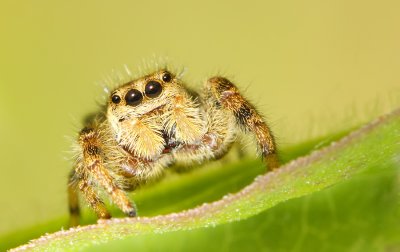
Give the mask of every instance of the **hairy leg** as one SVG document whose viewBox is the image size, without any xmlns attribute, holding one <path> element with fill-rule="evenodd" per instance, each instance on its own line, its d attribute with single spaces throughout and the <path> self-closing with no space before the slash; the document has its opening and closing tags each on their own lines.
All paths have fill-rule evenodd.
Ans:
<svg viewBox="0 0 400 252">
<path fill-rule="evenodd" d="M 131 217 L 136 216 L 136 210 L 124 191 L 118 187 L 109 171 L 104 167 L 104 163 L 102 149 L 103 145 L 99 139 L 98 133 L 93 129 L 86 128 L 81 131 L 78 141 L 81 147 L 81 155 L 73 172 L 70 178 L 70 182 L 68 188 L 71 219 L 71 224 L 78 224 L 79 212 L 78 198 L 76 190 L 78 188 L 91 208 L 94 210 L 99 218 L 109 218 L 111 217 L 99 196 L 95 186 L 96 185 L 100 186 L 111 198 L 114 203 L 126 214 Z"/>
<path fill-rule="evenodd" d="M 261 116 L 256 110 L 252 104 L 245 99 L 234 84 L 227 79 L 222 77 L 214 77 L 208 80 L 207 84 L 209 91 L 209 99 L 213 99 L 215 102 L 215 106 L 221 106 L 229 115 L 234 117 L 239 128 L 245 132 L 249 132 L 255 135 L 262 156 L 270 170 L 279 167 L 279 161 L 276 153 L 277 151 L 275 141 L 270 129 Z"/>
<path fill-rule="evenodd" d="M 70 174 L 68 182 L 68 192 L 67 190 L 68 196 L 69 209 L 70 217 L 70 221 L 69 226 L 75 226 L 79 225 L 80 214 L 79 201 L 78 191 L 77 184 L 74 180 L 75 170 L 73 170 Z"/>
<path fill-rule="evenodd" d="M 236 139 L 237 132 L 241 130 L 248 133 L 252 133 L 255 135 L 262 157 L 269 169 L 274 169 L 279 167 L 279 162 L 276 152 L 276 145 L 272 134 L 269 128 L 260 115 L 250 103 L 241 95 L 236 87 L 227 79 L 220 77 L 214 77 L 207 82 L 202 99 L 202 105 L 205 116 L 207 130 L 199 142 L 192 144 L 188 144 L 181 146 L 182 147 L 173 153 L 178 165 L 185 165 L 202 162 L 209 159 L 217 159 L 225 155 Z"/>
</svg>

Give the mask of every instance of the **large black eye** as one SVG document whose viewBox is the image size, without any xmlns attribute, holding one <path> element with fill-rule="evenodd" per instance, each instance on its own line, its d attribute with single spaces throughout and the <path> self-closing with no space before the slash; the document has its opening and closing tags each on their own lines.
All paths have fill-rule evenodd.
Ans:
<svg viewBox="0 0 400 252">
<path fill-rule="evenodd" d="M 154 98 L 160 95 L 162 91 L 162 87 L 160 83 L 156 81 L 150 81 L 146 84 L 145 88 L 145 92 L 146 96 L 150 98 Z"/>
<path fill-rule="evenodd" d="M 114 104 L 116 104 L 120 103 L 121 99 L 120 96 L 116 95 L 115 93 L 114 95 L 112 95 L 111 99 Z"/>
<path fill-rule="evenodd" d="M 139 91 L 135 89 L 130 89 L 125 96 L 125 100 L 127 105 L 134 106 L 136 106 L 140 104 L 143 98 L 142 93 Z"/>
<path fill-rule="evenodd" d="M 169 72 L 165 72 L 162 77 L 162 80 L 165 82 L 170 82 L 172 78 L 170 73 Z"/>
</svg>

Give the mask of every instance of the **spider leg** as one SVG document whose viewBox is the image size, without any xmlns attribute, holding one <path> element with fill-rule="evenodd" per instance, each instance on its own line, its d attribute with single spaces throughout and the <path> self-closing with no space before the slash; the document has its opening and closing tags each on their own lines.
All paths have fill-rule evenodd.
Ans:
<svg viewBox="0 0 400 252">
<path fill-rule="evenodd" d="M 79 225 L 80 213 L 79 200 L 77 184 L 74 180 L 75 173 L 75 169 L 70 173 L 68 183 L 68 199 L 69 207 L 70 219 L 69 226 L 71 227 Z"/>
<path fill-rule="evenodd" d="M 213 99 L 215 106 L 223 108 L 229 114 L 234 117 L 239 128 L 245 132 L 252 132 L 255 136 L 263 159 L 266 163 L 270 170 L 279 167 L 279 161 L 276 152 L 276 146 L 275 141 L 270 129 L 261 116 L 256 110 L 253 105 L 242 96 L 236 86 L 226 78 L 220 77 L 213 77 L 208 80 L 207 85 L 209 99 Z"/>
<path fill-rule="evenodd" d="M 102 145 L 97 132 L 93 129 L 84 128 L 81 132 L 78 141 L 82 149 L 82 155 L 73 172 L 71 177 L 68 189 L 69 195 L 69 201 L 71 217 L 71 224 L 77 224 L 79 216 L 79 211 L 78 198 L 76 188 L 80 188 L 79 189 L 90 206 L 96 213 L 99 218 L 109 218 L 111 217 L 94 187 L 96 185 L 103 189 L 111 198 L 114 203 L 126 214 L 131 217 L 136 216 L 136 211 L 134 206 L 130 201 L 125 192 L 118 187 L 109 171 L 104 165 L 104 160 L 102 150 Z"/>
<path fill-rule="evenodd" d="M 91 208 L 95 211 L 99 218 L 106 219 L 111 217 L 106 208 L 103 202 L 98 195 L 89 184 L 87 179 L 81 179 L 77 181 L 73 173 L 70 177 L 70 182 L 68 185 L 68 198 L 69 202 L 70 222 L 71 227 L 79 225 L 80 213 L 79 201 L 78 190 L 82 193 L 85 199 Z"/>
</svg>

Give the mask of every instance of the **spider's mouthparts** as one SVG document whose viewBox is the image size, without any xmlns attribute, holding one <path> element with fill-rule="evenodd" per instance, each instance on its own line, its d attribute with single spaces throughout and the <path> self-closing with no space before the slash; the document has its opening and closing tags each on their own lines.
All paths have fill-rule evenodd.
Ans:
<svg viewBox="0 0 400 252">
<path fill-rule="evenodd" d="M 172 150 L 178 148 L 181 143 L 177 141 L 176 140 L 174 134 L 169 134 L 165 131 L 163 129 L 162 134 L 162 135 L 165 141 L 164 149 L 162 153 L 162 154 L 166 154 L 171 152 Z"/>
</svg>

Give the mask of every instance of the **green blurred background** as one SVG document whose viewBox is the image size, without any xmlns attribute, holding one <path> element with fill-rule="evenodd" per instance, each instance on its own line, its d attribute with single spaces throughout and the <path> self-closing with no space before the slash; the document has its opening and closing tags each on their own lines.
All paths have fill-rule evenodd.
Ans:
<svg viewBox="0 0 400 252">
<path fill-rule="evenodd" d="M 134 70 L 144 60 L 152 59 L 153 55 L 168 57 L 173 65 L 188 67 L 185 78 L 193 87 L 200 86 L 206 77 L 220 73 L 232 78 L 268 119 L 281 145 L 290 145 L 309 137 L 349 127 L 399 104 L 400 90 L 400 1 L 292 1 L 147 1 L 14 1 L 2 0 L 0 4 L 0 190 L 1 199 L 0 233 L 36 223 L 66 214 L 66 179 L 70 166 L 68 161 L 70 142 L 65 136 L 73 136 L 81 126 L 82 117 L 98 108 L 97 102 L 103 94 L 99 83 L 115 69 L 122 70 L 125 63 Z"/>
</svg>

